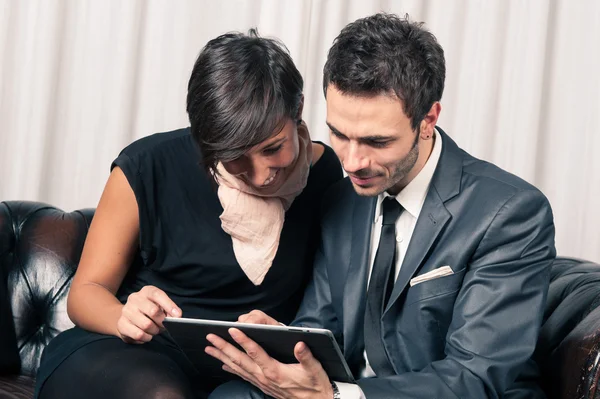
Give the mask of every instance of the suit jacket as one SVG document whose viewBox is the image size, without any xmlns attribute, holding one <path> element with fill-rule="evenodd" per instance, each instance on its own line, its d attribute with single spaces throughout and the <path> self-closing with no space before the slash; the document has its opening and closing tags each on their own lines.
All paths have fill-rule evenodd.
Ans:
<svg viewBox="0 0 600 399">
<path fill-rule="evenodd" d="M 545 396 L 537 384 L 538 368 L 531 358 L 536 344 L 548 288 L 550 265 L 555 257 L 553 217 L 549 203 L 540 191 L 521 179 L 489 163 L 476 159 L 458 147 L 439 127 L 443 142 L 442 152 L 389 301 L 381 320 L 384 345 L 395 372 L 394 376 L 362 379 L 357 381 L 367 398 L 528 398 Z M 361 197 L 355 193 L 349 180 L 345 179 L 334 186 L 325 197 L 321 225 L 321 247 L 317 254 L 314 274 L 294 324 L 333 330 L 356 377 L 363 362 L 364 342 L 363 338 L 370 240 L 376 197 Z M 455 273 L 409 287 L 409 280 L 447 264 Z"/>
</svg>

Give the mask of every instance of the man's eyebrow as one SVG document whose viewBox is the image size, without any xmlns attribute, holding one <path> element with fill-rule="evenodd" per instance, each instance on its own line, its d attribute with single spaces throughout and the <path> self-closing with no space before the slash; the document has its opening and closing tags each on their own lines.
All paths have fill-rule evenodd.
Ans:
<svg viewBox="0 0 600 399">
<path fill-rule="evenodd" d="M 342 133 L 336 128 L 331 124 L 328 122 L 326 122 L 327 126 L 337 135 L 346 136 Z"/>
<path fill-rule="evenodd" d="M 396 139 L 396 137 L 383 135 L 379 135 L 375 134 L 377 135 L 372 135 L 361 137 L 360 136 L 359 141 L 363 142 L 384 141 L 392 141 Z M 328 122 L 326 122 L 326 123 L 331 130 L 337 135 L 343 136 L 346 137 L 346 135 L 342 133 L 336 128 Z"/>
<path fill-rule="evenodd" d="M 371 135 L 369 136 L 360 137 L 362 138 L 359 140 L 366 141 L 390 141 L 395 140 L 395 137 L 380 135 Z"/>
</svg>

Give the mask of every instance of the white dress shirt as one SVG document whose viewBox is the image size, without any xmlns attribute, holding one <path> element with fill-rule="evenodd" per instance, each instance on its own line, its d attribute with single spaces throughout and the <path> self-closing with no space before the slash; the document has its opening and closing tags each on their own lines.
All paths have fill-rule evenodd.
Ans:
<svg viewBox="0 0 600 399">
<path fill-rule="evenodd" d="M 416 223 L 424 203 L 431 181 L 439 160 L 442 148 L 442 142 L 441 135 L 435 130 L 434 137 L 434 144 L 431 155 L 417 176 L 395 197 L 404 209 L 396 222 L 396 246 L 395 269 L 395 278 L 397 278 L 410 242 Z M 378 196 L 374 217 L 372 224 L 369 263 L 369 281 L 380 238 L 383 216 L 381 206 L 384 198 L 390 196 L 386 191 Z M 364 393 L 357 384 L 337 383 L 342 399 L 365 399 Z M 360 373 L 360 378 L 374 377 L 375 373 L 370 366 L 367 355 L 365 350 L 364 355 L 366 367 Z"/>
</svg>

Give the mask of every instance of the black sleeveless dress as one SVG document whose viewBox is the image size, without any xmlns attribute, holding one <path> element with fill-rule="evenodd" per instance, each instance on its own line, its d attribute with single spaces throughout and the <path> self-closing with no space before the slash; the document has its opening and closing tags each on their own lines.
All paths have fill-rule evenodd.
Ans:
<svg viewBox="0 0 600 399">
<path fill-rule="evenodd" d="M 273 263 L 261 285 L 256 287 L 246 276 L 235 259 L 231 238 L 221 229 L 219 216 L 223 211 L 216 193 L 216 189 L 201 167 L 201 155 L 187 128 L 171 132 L 157 134 L 140 139 L 123 150 L 112 165 L 122 169 L 135 194 L 138 203 L 140 224 L 139 253 L 117 293 L 119 300 L 124 303 L 129 295 L 147 285 L 159 286 L 182 309 L 184 317 L 235 321 L 239 315 L 258 308 L 285 324 L 293 320 L 312 270 L 314 254 L 319 240 L 319 208 L 322 196 L 329 186 L 342 178 L 340 164 L 334 152 L 327 145 L 323 155 L 311 169 L 307 185 L 286 213 L 278 251 Z M 126 345 L 116 337 L 92 333 L 76 327 L 62 333 L 52 340 L 44 352 L 37 377 L 36 398 L 46 381 L 53 373 L 74 376 L 86 367 L 91 368 L 107 352 L 107 346 L 145 348 L 166 356 L 184 371 L 187 377 L 207 390 L 231 377 L 220 370 L 199 371 L 193 369 L 171 341 L 163 334 L 154 337 L 150 344 Z M 85 386 L 90 381 L 80 376 L 73 384 L 81 384 L 82 396 L 93 397 Z M 118 369 L 123 358 L 115 356 L 113 361 L 104 359 L 106 367 Z M 77 361 L 68 361 L 69 357 L 85 346 L 88 353 Z M 111 340 L 116 342 L 99 345 L 90 345 L 103 340 Z"/>
</svg>

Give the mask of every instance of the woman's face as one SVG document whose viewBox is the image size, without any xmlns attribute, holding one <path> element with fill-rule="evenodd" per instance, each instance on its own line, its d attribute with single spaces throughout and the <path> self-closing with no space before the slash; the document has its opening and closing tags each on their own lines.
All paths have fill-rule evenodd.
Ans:
<svg viewBox="0 0 600 399">
<path fill-rule="evenodd" d="M 233 161 L 223 162 L 223 165 L 229 173 L 243 180 L 248 184 L 266 194 L 274 193 L 285 181 L 289 173 L 289 168 L 295 161 L 299 153 L 299 145 L 296 121 L 289 118 L 281 131 L 275 131 L 272 136 L 258 145 L 252 148 L 241 157 Z"/>
</svg>

